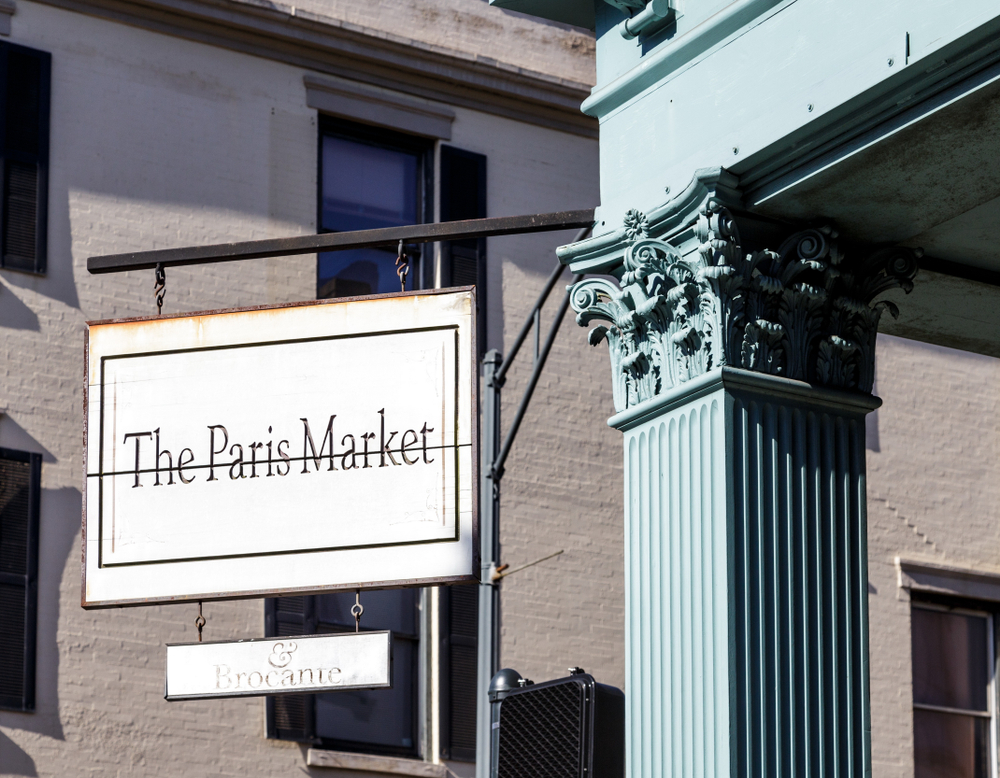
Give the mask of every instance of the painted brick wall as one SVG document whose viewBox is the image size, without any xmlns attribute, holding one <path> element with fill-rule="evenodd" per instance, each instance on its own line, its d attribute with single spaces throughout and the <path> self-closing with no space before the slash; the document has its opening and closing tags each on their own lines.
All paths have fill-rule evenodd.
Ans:
<svg viewBox="0 0 1000 778">
<path fill-rule="evenodd" d="M 590 85 L 595 83 L 595 40 L 592 33 L 562 24 L 545 22 L 534 17 L 493 7 L 483 0 L 437 0 L 433 3 L 400 3 L 393 0 L 305 0 L 288 4 L 320 16 L 341 19 L 348 28 L 353 25 L 375 29 L 430 50 L 449 49 L 488 65 L 494 63 L 505 69 L 522 69 L 544 74 L 552 78 Z"/>
<path fill-rule="evenodd" d="M 10 41 L 52 52 L 53 68 L 48 276 L 41 278 L 0 270 L 0 445 L 44 453 L 39 596 L 37 713 L 0 713 L 0 775 L 140 776 L 301 775 L 306 770 L 302 747 L 265 740 L 262 700 L 171 703 L 162 700 L 164 643 L 194 640 L 194 604 L 84 612 L 79 606 L 83 329 L 85 320 L 154 314 L 151 272 L 91 277 L 84 268 L 87 255 L 307 233 L 316 230 L 316 116 L 306 107 L 302 70 L 19 0 Z M 568 552 L 555 563 L 514 576 L 505 585 L 504 658 L 535 678 L 560 675 L 567 664 L 593 664 L 601 679 L 621 683 L 621 493 L 619 452 L 617 439 L 603 424 L 611 409 L 605 354 L 584 346 L 584 331 L 567 321 L 509 466 L 505 494 L 504 557 L 513 563 L 563 547 Z M 597 143 L 457 108 L 453 144 L 489 155 L 489 210 L 498 215 L 594 206 L 597 199 Z M 165 313 L 308 299 L 314 295 L 315 259 L 303 257 L 168 271 Z M 490 241 L 490 339 L 499 347 L 517 326 L 555 260 L 552 248 L 572 235 L 539 235 Z M 205 604 L 207 640 L 260 636 L 264 627 L 261 601 Z M 509 382 L 507 414 L 526 375 L 520 369 Z"/>
<path fill-rule="evenodd" d="M 970 569 L 1000 570 L 1000 481 L 998 466 L 1000 451 L 1000 360 L 881 335 L 878 343 L 876 391 L 884 400 L 875 424 L 869 424 L 869 439 L 877 428 L 877 450 L 868 450 L 869 571 L 873 768 L 874 778 L 908 778 L 913 775 L 912 706 L 909 597 L 898 585 L 894 558 L 922 559 Z"/>
</svg>

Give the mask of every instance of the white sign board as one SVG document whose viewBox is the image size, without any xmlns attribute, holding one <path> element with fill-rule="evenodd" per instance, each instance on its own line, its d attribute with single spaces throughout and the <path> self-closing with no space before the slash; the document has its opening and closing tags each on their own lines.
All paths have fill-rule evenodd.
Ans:
<svg viewBox="0 0 1000 778">
<path fill-rule="evenodd" d="M 391 687 L 391 632 L 377 631 L 229 642 L 167 644 L 165 695 L 166 700 L 269 695 L 367 688 Z"/>
<path fill-rule="evenodd" d="M 475 302 L 471 289 L 88 324 L 87 417 L 83 603 L 85 607 L 426 584 L 473 580 L 477 565 Z"/>
</svg>

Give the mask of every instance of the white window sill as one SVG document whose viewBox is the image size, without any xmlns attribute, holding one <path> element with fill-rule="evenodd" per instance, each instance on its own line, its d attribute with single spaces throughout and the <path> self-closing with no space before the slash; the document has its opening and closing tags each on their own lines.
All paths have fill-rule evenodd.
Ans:
<svg viewBox="0 0 1000 778">
<path fill-rule="evenodd" d="M 368 755 L 310 748 L 307 750 L 306 761 L 307 766 L 394 775 L 415 776 L 422 778 L 446 778 L 447 771 L 444 765 L 411 759 Z"/>
</svg>

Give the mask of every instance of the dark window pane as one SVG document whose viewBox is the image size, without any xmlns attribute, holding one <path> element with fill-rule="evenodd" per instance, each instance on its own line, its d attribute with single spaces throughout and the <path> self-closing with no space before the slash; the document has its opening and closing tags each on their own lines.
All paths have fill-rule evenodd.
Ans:
<svg viewBox="0 0 1000 778">
<path fill-rule="evenodd" d="M 323 140 L 322 228 L 328 230 L 341 231 L 378 228 L 411 224 L 418 222 L 417 203 L 418 192 L 417 183 L 419 159 L 417 154 L 370 145 L 327 135 Z"/>
<path fill-rule="evenodd" d="M 399 590 L 363 591 L 360 596 L 360 602 L 364 608 L 360 626 L 365 630 L 389 630 L 406 635 L 417 635 L 417 599 L 420 591 L 416 589 L 397 589 Z M 353 630 L 355 626 L 355 621 L 350 609 L 355 604 L 355 594 L 351 592 L 316 596 L 316 617 L 322 631 L 324 627 L 348 627 Z"/>
<path fill-rule="evenodd" d="M 986 711 L 987 706 L 988 663 L 987 656 L 987 621 L 985 617 L 913 608 L 911 622 L 914 703 Z"/>
<path fill-rule="evenodd" d="M 393 647 L 393 688 L 373 691 L 348 691 L 316 695 L 316 731 L 318 736 L 340 747 L 365 746 L 381 746 L 400 753 L 414 752 L 415 746 L 415 667 L 416 641 L 395 640 Z"/>
<path fill-rule="evenodd" d="M 319 254 L 319 277 L 318 298 L 323 299 L 337 297 L 347 297 L 400 291 L 399 281 L 395 268 L 396 253 L 373 249 L 354 250 Z M 416 272 L 412 258 L 410 272 L 406 279 L 406 290 L 412 290 L 412 280 Z"/>
<path fill-rule="evenodd" d="M 989 740 L 989 719 L 985 718 L 916 709 L 914 713 L 914 744 L 915 778 L 987 778 L 989 774 L 988 764 Z"/>
<path fill-rule="evenodd" d="M 327 134 L 322 141 L 322 178 L 321 229 L 328 231 L 350 231 L 407 225 L 419 222 L 419 183 L 420 153 L 373 145 Z M 320 254 L 318 273 L 318 298 L 354 296 L 401 291 L 395 265 L 396 253 L 378 248 Z M 412 266 L 405 289 L 412 289 L 416 268 Z"/>
</svg>

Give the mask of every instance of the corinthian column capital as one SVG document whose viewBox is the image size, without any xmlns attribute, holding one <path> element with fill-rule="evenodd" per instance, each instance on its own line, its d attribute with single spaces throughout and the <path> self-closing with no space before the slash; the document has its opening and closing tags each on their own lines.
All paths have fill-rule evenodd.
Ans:
<svg viewBox="0 0 1000 778">
<path fill-rule="evenodd" d="M 841 242 L 833 225 L 822 225 L 801 229 L 761 222 L 727 205 L 731 188 L 717 195 L 712 186 L 725 173 L 716 172 L 714 182 L 703 171 L 680 197 L 648 214 L 629 210 L 618 230 L 560 249 L 560 256 L 577 269 L 599 270 L 612 276 L 586 279 L 571 287 L 571 303 L 580 325 L 598 324 L 589 331 L 592 346 L 607 340 L 611 356 L 615 405 L 618 412 L 661 394 L 713 369 L 729 366 L 835 388 L 871 393 L 874 376 L 874 349 L 878 323 L 883 312 L 898 316 L 895 304 L 877 298 L 889 289 L 911 290 L 920 252 L 908 248 L 859 246 Z M 746 246 L 739 236 L 743 225 L 754 234 Z"/>
</svg>

